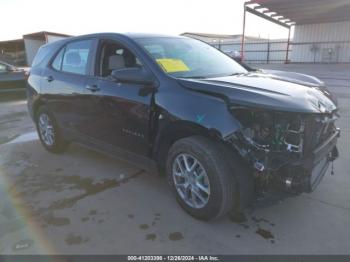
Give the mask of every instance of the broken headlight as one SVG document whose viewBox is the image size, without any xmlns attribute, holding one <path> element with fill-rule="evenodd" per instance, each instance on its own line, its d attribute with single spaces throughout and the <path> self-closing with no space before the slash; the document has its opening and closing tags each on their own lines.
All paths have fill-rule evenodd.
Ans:
<svg viewBox="0 0 350 262">
<path fill-rule="evenodd" d="M 237 107 L 232 107 L 232 112 L 235 117 L 242 124 L 241 131 L 243 136 L 255 146 L 266 149 L 270 151 L 287 151 L 299 153 L 302 153 L 303 145 L 303 138 L 305 123 L 300 115 L 293 113 L 269 111 Z"/>
<path fill-rule="evenodd" d="M 274 159 L 276 163 L 283 163 L 282 158 L 290 158 L 290 152 L 298 158 L 303 154 L 303 143 L 305 123 L 301 115 L 294 113 L 272 111 L 268 110 L 254 109 L 243 107 L 231 107 L 232 114 L 240 122 L 241 126 L 240 130 L 234 133 L 228 140 L 239 152 L 243 157 L 247 157 L 257 166 L 266 165 L 268 155 L 270 161 Z M 263 169 L 261 168 L 255 167 L 258 169 Z"/>
</svg>

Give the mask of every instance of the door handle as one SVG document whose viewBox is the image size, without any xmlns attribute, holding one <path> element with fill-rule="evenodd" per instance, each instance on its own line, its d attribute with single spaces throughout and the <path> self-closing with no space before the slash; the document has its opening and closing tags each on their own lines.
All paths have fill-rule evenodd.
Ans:
<svg viewBox="0 0 350 262">
<path fill-rule="evenodd" d="M 46 81 L 51 82 L 55 79 L 54 78 L 53 76 L 46 76 L 45 79 Z"/>
<path fill-rule="evenodd" d="M 86 87 L 84 87 L 92 92 L 95 92 L 100 90 L 100 88 L 96 85 L 86 85 Z"/>
</svg>

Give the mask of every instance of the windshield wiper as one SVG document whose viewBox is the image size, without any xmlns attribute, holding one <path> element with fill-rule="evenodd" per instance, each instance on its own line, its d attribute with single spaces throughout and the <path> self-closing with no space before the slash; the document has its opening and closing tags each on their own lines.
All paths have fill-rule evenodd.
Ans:
<svg viewBox="0 0 350 262">
<path fill-rule="evenodd" d="M 188 77 L 182 77 L 180 78 L 191 79 L 205 79 L 209 77 L 199 76 L 190 76 Z"/>
<path fill-rule="evenodd" d="M 234 73 L 226 76 L 233 76 L 247 74 L 243 72 L 239 72 L 241 73 Z"/>
<path fill-rule="evenodd" d="M 234 76 L 247 74 L 245 72 L 241 72 L 239 73 L 234 73 L 227 75 L 220 75 L 204 76 L 197 76 L 183 77 L 181 78 L 192 79 L 201 79 L 216 78 L 221 77 Z"/>
</svg>

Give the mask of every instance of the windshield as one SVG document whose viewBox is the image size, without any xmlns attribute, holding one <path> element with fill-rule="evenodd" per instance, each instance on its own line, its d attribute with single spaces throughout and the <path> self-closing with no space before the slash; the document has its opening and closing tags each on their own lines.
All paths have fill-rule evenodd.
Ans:
<svg viewBox="0 0 350 262">
<path fill-rule="evenodd" d="M 187 38 L 160 38 L 153 38 L 135 39 L 139 44 L 145 48 L 150 55 L 166 73 L 175 77 L 182 78 L 204 78 L 226 76 L 248 72 L 244 68 L 235 61 L 215 48 L 198 40 Z"/>
</svg>

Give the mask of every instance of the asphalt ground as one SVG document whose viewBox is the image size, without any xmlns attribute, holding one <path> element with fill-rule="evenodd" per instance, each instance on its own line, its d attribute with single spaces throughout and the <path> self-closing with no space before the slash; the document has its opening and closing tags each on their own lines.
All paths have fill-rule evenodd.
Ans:
<svg viewBox="0 0 350 262">
<path fill-rule="evenodd" d="M 147 172 L 129 164 L 73 144 L 64 155 L 57 155 L 46 152 L 40 144 L 33 124 L 26 111 L 26 102 L 22 99 L 12 100 L 2 99 L 0 106 L 0 254 L 350 254 L 350 132 L 350 65 L 259 65 L 259 67 L 296 71 L 315 75 L 323 79 L 339 99 L 341 119 L 337 122 L 342 131 L 339 143 L 340 158 L 334 162 L 335 175 L 331 176 L 329 170 L 317 189 L 312 193 L 282 200 L 269 197 L 260 200 L 238 217 L 227 217 L 219 221 L 209 222 L 198 221 L 186 214 L 177 204 L 164 178 Z"/>
</svg>

